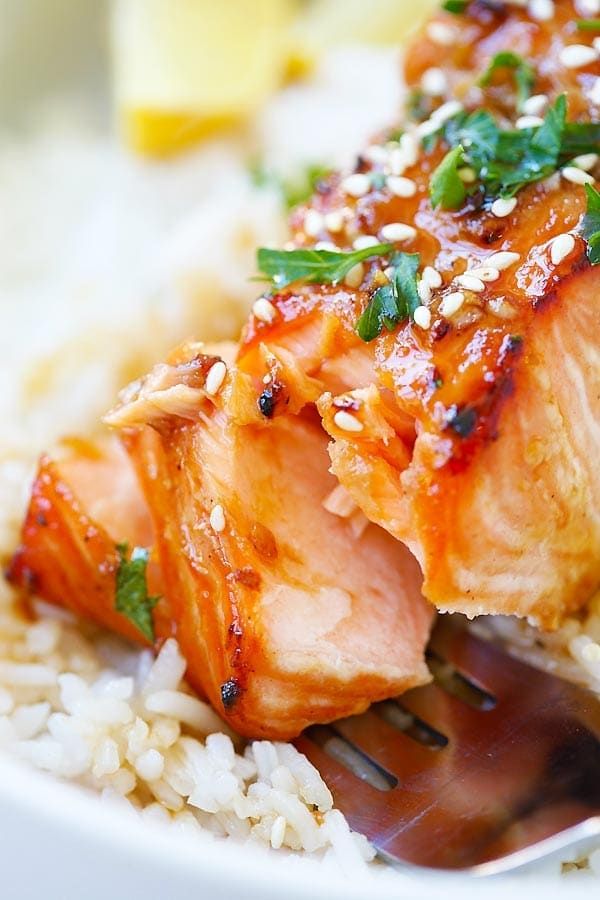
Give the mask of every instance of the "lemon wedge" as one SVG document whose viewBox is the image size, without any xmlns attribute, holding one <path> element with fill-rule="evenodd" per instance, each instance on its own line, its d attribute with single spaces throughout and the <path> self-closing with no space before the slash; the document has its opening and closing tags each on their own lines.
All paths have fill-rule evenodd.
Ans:
<svg viewBox="0 0 600 900">
<path fill-rule="evenodd" d="M 295 0 L 116 0 L 113 6 L 112 31 L 115 99 L 119 124 L 129 147 L 142 153 L 155 156 L 165 156 L 189 146 L 208 134 L 252 114 L 283 79 L 289 47 L 289 26 L 297 6 Z"/>
</svg>

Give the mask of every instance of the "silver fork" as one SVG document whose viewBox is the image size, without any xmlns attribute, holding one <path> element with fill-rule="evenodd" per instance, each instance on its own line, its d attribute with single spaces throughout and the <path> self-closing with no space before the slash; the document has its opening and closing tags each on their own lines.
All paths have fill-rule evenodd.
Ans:
<svg viewBox="0 0 600 900">
<path fill-rule="evenodd" d="M 383 858 L 394 864 L 410 864 L 431 869 L 462 870 L 478 877 L 511 871 L 553 856 L 582 855 L 600 840 L 600 702 L 591 692 L 518 661 L 490 642 L 481 640 L 449 618 L 441 617 L 430 642 L 431 667 L 436 676 L 434 683 L 408 692 L 397 700 L 376 704 L 365 714 L 307 730 L 295 743 L 318 768 L 353 829 L 367 835 Z"/>
</svg>

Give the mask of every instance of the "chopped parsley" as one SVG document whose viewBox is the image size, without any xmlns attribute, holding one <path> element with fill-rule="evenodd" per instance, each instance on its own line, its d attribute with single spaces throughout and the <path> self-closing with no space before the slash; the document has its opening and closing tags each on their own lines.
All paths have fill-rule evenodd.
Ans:
<svg viewBox="0 0 600 900">
<path fill-rule="evenodd" d="M 259 271 L 271 279 L 276 288 L 282 288 L 296 281 L 305 281 L 310 283 L 335 284 L 341 281 L 356 264 L 373 257 L 384 256 L 392 252 L 394 248 L 392 244 L 380 244 L 350 252 L 311 249 L 283 250 L 260 248 L 257 253 L 257 263 Z"/>
<path fill-rule="evenodd" d="M 600 265 L 600 192 L 590 184 L 586 184 L 585 188 L 587 196 L 587 211 L 582 224 L 582 234 L 587 243 L 587 255 L 589 260 L 592 265 Z"/>
<path fill-rule="evenodd" d="M 356 324 L 356 332 L 363 341 L 370 342 L 380 335 L 384 328 L 390 331 L 403 320 L 414 315 L 414 311 L 420 304 L 417 288 L 417 274 L 420 263 L 420 255 L 398 252 L 392 257 L 391 264 L 394 270 L 390 279 L 390 283 L 378 288 L 373 294 L 365 310 Z"/>
<path fill-rule="evenodd" d="M 577 20 L 577 29 L 584 31 L 600 31 L 600 19 L 596 18 L 594 19 L 583 19 Z"/>
<path fill-rule="evenodd" d="M 459 209 L 464 202 L 467 194 L 466 188 L 458 173 L 459 168 L 463 165 L 464 151 L 461 144 L 448 152 L 442 161 L 433 173 L 430 182 L 430 197 L 434 208 L 441 206 L 444 210 Z"/>
<path fill-rule="evenodd" d="M 517 90 L 517 109 L 522 109 L 524 102 L 530 97 L 535 80 L 535 71 L 521 56 L 511 51 L 501 51 L 494 56 L 480 80 L 479 85 L 486 88 L 493 82 L 495 74 L 499 71 L 507 69 L 513 71 Z"/>
<path fill-rule="evenodd" d="M 442 8 L 446 11 L 456 14 L 464 13 L 468 5 L 469 0 L 445 0 L 442 5 Z"/>
<path fill-rule="evenodd" d="M 587 153 L 597 152 L 600 145 L 600 123 L 567 123 L 565 127 L 561 148 L 561 156 L 569 158 Z"/>
<path fill-rule="evenodd" d="M 115 609 L 135 625 L 148 641 L 153 643 L 155 639 L 152 610 L 160 598 L 148 596 L 146 575 L 149 553 L 147 549 L 135 547 L 129 557 L 129 550 L 127 542 L 115 545 L 119 555 L 119 564 L 116 575 Z"/>
</svg>

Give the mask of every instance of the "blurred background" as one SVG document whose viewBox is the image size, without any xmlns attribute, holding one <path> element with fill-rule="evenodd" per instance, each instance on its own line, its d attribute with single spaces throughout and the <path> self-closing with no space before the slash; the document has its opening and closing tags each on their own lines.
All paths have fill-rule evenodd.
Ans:
<svg viewBox="0 0 600 900">
<path fill-rule="evenodd" d="M 0 0 L 0 332 L 3 337 L 3 364 L 0 368 L 0 502 L 13 509 L 6 492 L 23 489 L 22 469 L 63 434 L 93 431 L 121 385 L 144 371 L 174 343 L 190 335 L 206 340 L 236 336 L 258 286 L 252 280 L 256 246 L 285 242 L 287 207 L 307 197 L 318 174 L 350 161 L 367 137 L 396 119 L 401 99 L 401 46 L 435 3 L 396 0 L 39 0 Z"/>
</svg>

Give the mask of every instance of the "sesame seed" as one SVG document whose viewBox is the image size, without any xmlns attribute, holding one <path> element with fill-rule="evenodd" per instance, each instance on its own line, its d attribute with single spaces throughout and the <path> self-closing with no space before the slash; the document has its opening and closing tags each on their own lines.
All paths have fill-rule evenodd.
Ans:
<svg viewBox="0 0 600 900">
<path fill-rule="evenodd" d="M 427 281 L 422 278 L 418 283 L 417 287 L 417 291 L 419 298 L 423 304 L 427 304 L 430 300 L 432 295 L 432 291 L 431 287 Z"/>
<path fill-rule="evenodd" d="M 491 207 L 491 212 L 495 217 L 502 218 L 506 217 L 513 212 L 517 205 L 517 198 L 498 198 L 493 203 Z"/>
<path fill-rule="evenodd" d="M 596 77 L 587 92 L 588 99 L 592 104 L 596 106 L 600 106 L 600 77 Z"/>
<path fill-rule="evenodd" d="M 359 262 L 349 270 L 344 279 L 345 285 L 352 288 L 358 288 L 362 283 L 364 276 L 364 268 L 363 264 Z"/>
<path fill-rule="evenodd" d="M 424 93 L 429 96 L 436 97 L 443 96 L 446 92 L 448 85 L 447 78 L 443 70 L 437 67 L 433 67 L 425 71 L 421 79 L 421 87 Z"/>
<path fill-rule="evenodd" d="M 265 298 L 259 298 L 253 303 L 252 311 L 254 316 L 261 321 L 267 324 L 271 324 L 274 320 L 276 316 L 276 309 L 270 301 Z"/>
<path fill-rule="evenodd" d="M 356 198 L 362 197 L 368 193 L 371 187 L 371 182 L 368 175 L 361 173 L 355 173 L 344 178 L 341 184 L 342 189 L 348 194 Z"/>
<path fill-rule="evenodd" d="M 344 410 L 339 410 L 333 417 L 334 424 L 340 429 L 344 431 L 357 433 L 363 431 L 363 424 L 351 414 Z"/>
<path fill-rule="evenodd" d="M 544 124 L 544 120 L 538 116 L 532 115 L 523 115 L 517 119 L 515 123 L 515 127 L 519 130 L 521 130 L 538 127 Z"/>
<path fill-rule="evenodd" d="M 367 147 L 362 154 L 368 161 L 374 164 L 384 165 L 388 162 L 389 151 L 384 147 L 379 144 L 375 144 Z"/>
<path fill-rule="evenodd" d="M 325 240 L 320 240 L 315 245 L 315 250 L 326 250 L 332 252 L 340 251 L 336 244 L 331 241 Z"/>
<path fill-rule="evenodd" d="M 571 233 L 563 233 L 554 238 L 550 245 L 550 252 L 551 260 L 554 265 L 558 265 L 564 261 L 572 252 L 575 246 L 575 239 Z"/>
<path fill-rule="evenodd" d="M 408 155 L 405 151 L 398 147 L 390 152 L 387 168 L 391 174 L 391 176 L 401 176 L 407 168 L 412 164 Z M 388 186 L 389 184 L 389 175 L 388 177 Z"/>
<path fill-rule="evenodd" d="M 322 214 L 316 210 L 312 209 L 309 209 L 306 214 L 304 220 L 304 230 L 305 234 L 311 237 L 316 237 L 324 229 L 324 218 Z"/>
<path fill-rule="evenodd" d="M 353 248 L 357 250 L 361 250 L 370 247 L 378 245 L 380 243 L 377 237 L 370 235 L 361 235 L 353 241 Z"/>
<path fill-rule="evenodd" d="M 222 505 L 216 504 L 212 509 L 209 518 L 210 525 L 215 532 L 219 533 L 224 531 L 226 525 L 224 511 Z"/>
<path fill-rule="evenodd" d="M 431 311 L 425 306 L 421 305 L 416 308 L 413 315 L 414 321 L 417 326 L 424 330 L 429 329 L 431 322 Z"/>
<path fill-rule="evenodd" d="M 326 214 L 324 218 L 325 226 L 327 230 L 333 233 L 338 233 L 344 228 L 344 216 L 342 210 L 335 210 Z"/>
<path fill-rule="evenodd" d="M 482 266 L 471 269 L 467 274 L 471 275 L 479 279 L 484 283 L 493 282 L 499 279 L 500 275 L 499 269 L 491 266 Z"/>
<path fill-rule="evenodd" d="M 600 157 L 595 153 L 588 153 L 576 157 L 572 162 L 573 165 L 585 171 L 589 171 L 595 167 Z"/>
<path fill-rule="evenodd" d="M 578 0 L 577 5 L 579 13 L 583 16 L 594 16 L 600 14 L 600 0 Z"/>
<path fill-rule="evenodd" d="M 419 148 L 418 143 L 414 135 L 408 132 L 406 132 L 401 135 L 399 143 L 400 143 L 400 149 L 405 155 L 409 166 L 416 164 L 419 154 Z"/>
<path fill-rule="evenodd" d="M 427 26 L 427 32 L 428 36 L 432 41 L 440 46 L 450 47 L 457 40 L 457 34 L 455 28 L 445 23 L 433 21 Z"/>
<path fill-rule="evenodd" d="M 457 174 L 463 183 L 470 184 L 474 183 L 476 180 L 476 173 L 474 169 L 470 167 L 463 167 L 457 170 Z"/>
<path fill-rule="evenodd" d="M 446 121 L 456 115 L 463 110 L 463 104 L 455 100 L 450 100 L 441 106 L 431 114 L 431 119 L 432 119 L 439 124 Z"/>
<path fill-rule="evenodd" d="M 385 241 L 396 242 L 401 242 L 413 240 L 416 236 L 417 232 L 415 228 L 404 223 L 397 222 L 387 224 L 381 228 L 380 233 L 381 238 Z"/>
<path fill-rule="evenodd" d="M 505 251 L 500 251 L 493 254 L 486 259 L 486 264 L 502 271 L 510 267 L 520 260 L 520 254 L 515 252 Z"/>
<path fill-rule="evenodd" d="M 416 182 L 406 177 L 392 175 L 387 178 L 387 186 L 391 193 L 396 196 L 405 198 L 409 198 L 415 195 L 417 188 Z"/>
<path fill-rule="evenodd" d="M 598 51 L 593 47 L 582 44 L 574 44 L 564 47 L 561 51 L 559 57 L 560 61 L 566 68 L 573 69 L 586 67 L 598 59 Z"/>
<path fill-rule="evenodd" d="M 221 359 L 213 364 L 208 373 L 205 382 L 205 391 L 210 396 L 215 396 L 221 388 L 227 373 L 227 366 Z"/>
<path fill-rule="evenodd" d="M 522 106 L 523 113 L 526 115 L 538 116 L 546 107 L 549 101 L 547 94 L 538 94 L 530 97 L 525 100 Z"/>
<path fill-rule="evenodd" d="M 439 313 L 446 318 L 450 317 L 458 311 L 463 305 L 465 298 L 463 291 L 457 291 L 448 294 L 441 303 L 439 307 Z"/>
<path fill-rule="evenodd" d="M 477 277 L 468 273 L 456 276 L 455 281 L 458 285 L 466 290 L 476 293 L 482 293 L 485 289 L 485 285 L 483 281 Z"/>
<path fill-rule="evenodd" d="M 423 271 L 422 276 L 422 280 L 426 282 L 433 289 L 441 287 L 442 281 L 442 276 L 436 269 L 431 266 L 426 266 Z"/>
<path fill-rule="evenodd" d="M 529 15 L 536 21 L 550 21 L 554 16 L 554 3 L 550 0 L 530 0 L 528 8 Z"/>
<path fill-rule="evenodd" d="M 440 129 L 443 122 L 436 121 L 433 116 L 416 127 L 416 133 L 421 140 L 430 136 L 431 135 L 436 133 Z"/>
<path fill-rule="evenodd" d="M 581 185 L 594 183 L 595 179 L 591 174 L 575 166 L 566 166 L 561 171 L 562 176 L 568 181 L 575 184 Z"/>
</svg>

